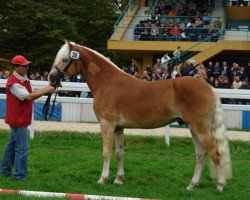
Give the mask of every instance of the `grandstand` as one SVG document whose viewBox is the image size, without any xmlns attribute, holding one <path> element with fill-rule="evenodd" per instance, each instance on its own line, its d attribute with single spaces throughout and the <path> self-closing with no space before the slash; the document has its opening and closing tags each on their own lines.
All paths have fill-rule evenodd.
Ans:
<svg viewBox="0 0 250 200">
<path fill-rule="evenodd" d="M 195 60 L 196 64 L 214 59 L 220 61 L 222 58 L 232 62 L 236 61 L 240 63 L 245 59 L 245 63 L 249 61 L 250 49 L 250 0 L 242 0 L 238 1 L 232 0 L 205 0 L 201 1 L 187 0 L 130 0 L 128 4 L 121 14 L 118 20 L 114 26 L 114 31 L 111 37 L 108 41 L 107 48 L 111 51 L 128 56 L 135 60 L 141 74 L 146 66 L 151 65 L 155 62 L 156 58 L 167 52 L 170 56 L 180 45 L 182 51 L 181 58 L 181 62 L 191 59 Z M 179 32 L 179 36 L 174 36 L 170 34 L 170 29 L 176 26 Z M 170 16 L 168 8 L 169 3 L 176 14 L 175 16 Z M 208 23 L 203 21 L 205 13 L 208 13 L 209 19 Z M 199 17 L 203 22 L 202 26 L 199 25 Z M 190 9 L 184 12 L 182 7 Z M 219 19 L 220 23 L 214 22 Z M 222 25 L 221 27 L 215 27 Z"/>
</svg>

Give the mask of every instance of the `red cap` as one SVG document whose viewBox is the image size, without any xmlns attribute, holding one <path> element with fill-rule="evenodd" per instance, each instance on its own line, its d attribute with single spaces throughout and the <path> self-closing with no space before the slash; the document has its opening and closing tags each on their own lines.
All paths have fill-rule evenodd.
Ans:
<svg viewBox="0 0 250 200">
<path fill-rule="evenodd" d="M 24 56 L 20 55 L 16 55 L 11 61 L 13 65 L 27 65 L 31 63 L 31 61 L 28 61 Z"/>
</svg>

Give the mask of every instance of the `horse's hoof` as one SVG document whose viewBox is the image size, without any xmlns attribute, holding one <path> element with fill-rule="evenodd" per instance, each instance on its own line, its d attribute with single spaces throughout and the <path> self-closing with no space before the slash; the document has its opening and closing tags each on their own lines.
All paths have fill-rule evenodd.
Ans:
<svg viewBox="0 0 250 200">
<path fill-rule="evenodd" d="M 100 184 L 104 184 L 106 181 L 107 180 L 102 177 L 101 176 L 97 183 Z"/>
<path fill-rule="evenodd" d="M 224 186 L 222 185 L 218 185 L 217 187 L 217 191 L 220 191 L 218 192 L 223 193 L 223 190 Z"/>
<path fill-rule="evenodd" d="M 195 185 L 191 184 L 186 188 L 188 191 L 192 191 L 194 187 L 194 186 Z"/>
<path fill-rule="evenodd" d="M 193 187 L 199 186 L 199 183 L 190 183 L 188 187 L 186 189 L 189 191 L 191 191 L 195 188 Z"/>
<path fill-rule="evenodd" d="M 124 182 L 120 179 L 115 179 L 113 183 L 113 184 L 118 185 L 122 185 L 123 183 Z"/>
</svg>

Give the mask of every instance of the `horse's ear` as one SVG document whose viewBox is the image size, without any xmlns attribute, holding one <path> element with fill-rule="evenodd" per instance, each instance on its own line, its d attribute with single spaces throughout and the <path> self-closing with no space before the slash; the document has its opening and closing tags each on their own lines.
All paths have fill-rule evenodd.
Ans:
<svg viewBox="0 0 250 200">
<path fill-rule="evenodd" d="M 69 48 L 69 50 L 72 50 L 74 46 L 71 42 L 67 41 L 65 42 L 68 44 Z"/>
</svg>

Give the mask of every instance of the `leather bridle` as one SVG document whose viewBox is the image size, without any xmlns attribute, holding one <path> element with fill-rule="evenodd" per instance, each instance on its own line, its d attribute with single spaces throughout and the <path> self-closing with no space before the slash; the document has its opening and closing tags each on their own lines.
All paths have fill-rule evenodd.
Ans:
<svg viewBox="0 0 250 200">
<path fill-rule="evenodd" d="M 62 87 L 61 82 L 65 74 L 70 66 L 73 62 L 74 61 L 78 60 L 79 58 L 79 52 L 74 50 L 70 52 L 69 59 L 68 63 L 66 65 L 63 70 L 61 70 L 56 66 L 54 66 L 58 73 L 58 77 L 54 83 L 49 82 L 51 83 L 49 84 L 57 89 L 58 87 Z M 48 120 L 47 116 L 49 112 L 50 107 L 51 95 L 52 94 L 48 94 L 48 96 L 46 100 L 44 105 L 43 110 L 42 112 L 45 119 L 46 120 Z M 54 100 L 51 102 L 53 102 L 52 107 L 50 114 L 50 118 L 51 118 L 54 108 L 56 101 L 56 99 L 58 92 L 56 92 Z M 76 62 L 75 63 L 76 71 L 77 73 L 77 67 Z"/>
</svg>

